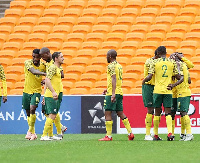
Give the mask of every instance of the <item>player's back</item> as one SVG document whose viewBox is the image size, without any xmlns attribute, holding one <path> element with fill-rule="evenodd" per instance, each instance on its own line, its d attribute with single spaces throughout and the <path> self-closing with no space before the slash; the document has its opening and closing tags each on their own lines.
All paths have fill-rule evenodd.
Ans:
<svg viewBox="0 0 200 163">
<path fill-rule="evenodd" d="M 153 58 L 148 58 L 150 59 L 147 59 L 144 65 L 144 77 L 145 79 L 148 75 L 148 72 L 150 67 L 154 60 Z M 155 76 L 153 75 L 152 79 L 149 81 L 144 84 L 147 84 L 155 85 Z"/>
</svg>

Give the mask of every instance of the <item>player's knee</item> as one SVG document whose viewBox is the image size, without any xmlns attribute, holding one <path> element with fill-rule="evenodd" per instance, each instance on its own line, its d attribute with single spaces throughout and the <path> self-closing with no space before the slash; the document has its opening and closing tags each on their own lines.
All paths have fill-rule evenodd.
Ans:
<svg viewBox="0 0 200 163">
<path fill-rule="evenodd" d="M 169 115 L 171 115 L 171 113 L 165 113 L 165 117 Z"/>
<path fill-rule="evenodd" d="M 188 114 L 186 113 L 188 112 L 180 112 L 181 116 L 182 117 Z"/>
</svg>

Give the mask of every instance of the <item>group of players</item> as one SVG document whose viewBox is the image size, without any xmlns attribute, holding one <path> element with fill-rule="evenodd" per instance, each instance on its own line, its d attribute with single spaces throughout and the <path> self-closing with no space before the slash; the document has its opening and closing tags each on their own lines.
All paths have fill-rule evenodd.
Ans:
<svg viewBox="0 0 200 163">
<path fill-rule="evenodd" d="M 163 140 L 158 135 L 158 129 L 161 118 L 162 106 L 163 104 L 166 120 L 167 129 L 168 131 L 167 140 L 173 141 L 175 137 L 174 133 L 175 125 L 175 117 L 176 111 L 180 112 L 181 116 L 181 128 L 180 141 L 190 141 L 194 139 L 191 130 L 190 118 L 187 114 L 189 108 L 191 93 L 189 86 L 191 82 L 188 69 L 195 66 L 188 59 L 184 57 L 182 53 L 174 52 L 168 59 L 166 56 L 166 48 L 163 46 L 159 46 L 155 51 L 155 56 L 146 60 L 144 67 L 144 74 L 145 78 L 142 82 L 142 93 L 144 105 L 147 109 L 146 119 L 145 117 L 146 131 L 145 140 Z M 154 130 L 153 138 L 150 134 L 150 131 L 152 124 L 152 118 L 153 118 Z M 153 116 L 155 109 L 155 115 Z"/>
</svg>

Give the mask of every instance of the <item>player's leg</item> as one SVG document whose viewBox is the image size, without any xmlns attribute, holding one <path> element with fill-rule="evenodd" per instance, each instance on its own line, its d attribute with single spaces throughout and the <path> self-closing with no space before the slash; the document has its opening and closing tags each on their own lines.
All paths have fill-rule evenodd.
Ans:
<svg viewBox="0 0 200 163">
<path fill-rule="evenodd" d="M 105 96 L 104 105 L 105 113 L 105 117 L 106 123 L 105 121 L 106 129 L 106 136 L 103 138 L 98 140 L 101 141 L 112 141 L 112 126 L 113 122 L 112 119 L 112 115 L 111 115 L 114 108 L 115 111 L 116 106 L 116 102 L 112 103 L 111 100 L 111 96 Z"/>
<path fill-rule="evenodd" d="M 153 94 L 153 101 L 155 108 L 155 114 L 153 119 L 154 127 L 154 135 L 153 140 L 162 140 L 158 135 L 158 130 L 160 122 L 160 117 L 161 113 L 162 109 L 161 111 L 162 101 L 163 95 L 161 94 Z"/>
<path fill-rule="evenodd" d="M 172 141 L 174 140 L 174 136 L 172 134 L 172 118 L 171 114 L 172 102 L 172 94 L 164 94 L 163 102 L 164 110 L 165 108 L 164 112 L 165 110 L 166 123 L 168 132 L 167 139 L 168 141 Z"/>
<path fill-rule="evenodd" d="M 173 101 L 171 110 L 172 122 L 172 135 L 175 137 L 174 133 L 175 129 L 175 117 L 177 109 L 177 98 L 173 98 L 172 101 Z"/>
<path fill-rule="evenodd" d="M 150 135 L 150 131 L 152 124 L 152 119 L 154 111 L 153 100 L 153 94 L 154 86 L 149 84 L 144 84 L 142 87 L 142 94 L 144 106 L 147 107 L 147 112 L 145 120 L 146 128 L 146 133 L 144 141 L 145 140 L 153 140 L 153 139 Z"/>
<path fill-rule="evenodd" d="M 181 113 L 182 118 L 183 116 L 183 121 L 185 126 L 186 132 L 186 136 L 184 141 L 190 141 L 194 139 L 194 138 L 191 131 L 190 117 L 187 114 L 190 102 L 190 96 L 186 97 L 180 97 L 178 98 L 178 102 L 179 106 L 178 109 Z"/>
<path fill-rule="evenodd" d="M 53 125 L 53 121 L 55 120 L 57 113 L 57 105 L 56 101 L 58 101 L 53 99 L 54 98 L 49 97 L 45 97 L 45 113 L 49 116 L 47 116 L 44 128 L 43 133 L 40 140 L 53 140 L 51 139 L 47 136 L 47 135 L 49 131 Z"/>
<path fill-rule="evenodd" d="M 22 109 L 25 109 L 26 111 L 27 116 L 27 120 L 29 128 L 25 137 L 26 139 L 30 139 L 31 137 L 30 122 L 30 94 L 24 93 L 23 91 L 22 104 Z"/>
</svg>

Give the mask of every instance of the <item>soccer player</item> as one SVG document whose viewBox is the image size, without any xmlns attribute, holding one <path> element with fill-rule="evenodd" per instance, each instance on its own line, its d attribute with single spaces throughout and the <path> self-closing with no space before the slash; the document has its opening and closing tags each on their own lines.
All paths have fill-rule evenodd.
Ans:
<svg viewBox="0 0 200 163">
<path fill-rule="evenodd" d="M 123 74 L 122 66 L 116 61 L 117 53 L 115 50 L 109 50 L 107 53 L 107 61 L 109 64 L 107 68 L 107 90 L 104 91 L 106 94 L 104 102 L 105 114 L 106 123 L 105 121 L 106 129 L 107 133 L 105 137 L 101 139 L 98 140 L 101 141 L 112 141 L 112 123 L 113 125 L 112 117 L 111 115 L 112 111 L 116 111 L 117 115 L 122 119 L 122 121 L 128 132 L 128 140 L 132 140 L 134 139 L 134 135 L 132 132 L 130 124 L 128 119 L 124 113 L 123 112 L 123 106 L 122 101 L 123 101 L 122 82 L 122 72 Z"/>
<path fill-rule="evenodd" d="M 25 65 L 24 69 L 25 75 L 25 81 L 23 93 L 22 102 L 22 108 L 26 110 L 27 116 L 27 120 L 29 128 L 25 137 L 26 139 L 33 140 L 37 139 L 37 136 L 35 132 L 35 126 L 36 116 L 35 112 L 37 107 L 40 100 L 42 89 L 41 85 L 42 77 L 46 75 L 46 67 L 44 63 L 40 62 L 40 60 L 41 58 L 39 53 L 40 49 L 34 49 L 32 55 L 32 59 L 28 60 L 25 61 Z"/>
<path fill-rule="evenodd" d="M 184 57 L 182 53 L 174 53 L 172 57 L 177 63 L 178 64 L 180 64 L 180 70 L 181 70 L 184 77 L 184 81 L 179 85 L 176 87 L 177 97 L 173 99 L 174 104 L 173 107 L 174 107 L 172 117 L 173 121 L 174 124 L 172 129 L 174 130 L 175 126 L 175 115 L 176 111 L 179 111 L 181 115 L 181 131 L 180 140 L 183 141 L 190 141 L 194 139 L 193 134 L 192 136 L 191 130 L 190 117 L 187 115 L 190 102 L 191 95 L 191 91 L 189 87 L 189 85 L 190 81 L 188 68 L 190 68 L 194 67 L 193 63 L 186 58 Z M 185 135 L 185 128 L 186 130 L 187 135 Z"/>
<path fill-rule="evenodd" d="M 145 120 L 146 128 L 146 133 L 144 141 L 145 140 L 153 140 L 153 139 L 150 135 L 150 131 L 152 123 L 152 119 L 154 111 L 153 98 L 153 93 L 155 82 L 155 76 L 153 75 L 152 79 L 148 82 L 147 82 L 143 85 L 142 86 L 142 94 L 144 106 L 147 107 L 147 112 Z M 153 60 L 158 58 L 157 51 L 156 49 L 154 57 L 147 59 L 144 65 L 144 77 L 146 77 L 148 76 L 148 72 L 151 64 L 152 64 Z"/>
<path fill-rule="evenodd" d="M 153 73 L 155 76 L 155 85 L 153 95 L 153 103 L 155 107 L 154 126 L 154 140 L 159 140 L 158 137 L 158 133 L 159 119 L 161 112 L 160 107 L 161 109 L 161 107 L 163 103 L 166 118 L 166 122 L 168 131 L 167 140 L 171 141 L 173 140 L 172 131 L 172 119 L 171 115 L 172 99 L 172 88 L 180 84 L 183 80 L 183 76 L 180 75 L 176 64 L 173 59 L 166 58 L 166 49 L 163 45 L 157 48 L 157 50 L 158 56 L 161 58 L 154 60 L 149 69 L 149 75 L 143 80 L 142 84 L 144 85 L 144 84 L 152 79 Z M 178 81 L 176 83 L 172 84 L 171 85 L 172 76 L 174 75 Z"/>
<path fill-rule="evenodd" d="M 61 81 L 61 74 L 60 67 L 64 60 L 63 55 L 61 52 L 54 52 L 52 56 L 54 63 L 49 67 L 47 71 L 47 75 L 45 79 L 46 89 L 44 96 L 45 98 L 45 111 L 48 116 L 47 117 L 43 132 L 43 135 L 42 135 L 40 140 L 52 140 L 47 135 L 49 131 L 51 129 L 56 118 L 58 113 L 60 104 L 59 105 L 58 96 L 59 95 L 61 88 L 60 89 Z M 59 135 L 61 135 L 61 126 L 60 126 L 60 130 L 56 132 L 59 132 Z M 60 125 L 60 123 L 58 124 Z"/>
<path fill-rule="evenodd" d="M 61 124 L 60 121 L 60 116 L 58 113 L 54 122 L 55 125 L 57 130 L 57 135 L 58 137 L 53 136 L 53 127 L 52 125 L 51 129 L 48 134 L 50 138 L 59 139 L 60 137 L 60 127 L 61 125 L 62 136 L 67 129 L 67 127 Z M 43 47 L 40 51 L 40 53 L 42 57 L 42 59 L 46 61 L 47 71 L 48 69 L 54 62 L 52 58 L 52 56 L 49 49 L 45 47 Z M 61 81 L 60 89 L 61 88 L 58 98 L 58 100 L 60 104 L 61 105 L 63 93 L 63 86 Z M 61 74 L 61 78 L 64 78 L 64 75 L 62 67 L 60 67 Z M 43 113 L 44 111 L 45 106 L 43 104 L 42 106 Z"/>
<path fill-rule="evenodd" d="M 1 64 L 0 66 L 0 78 L 2 82 L 3 86 L 3 103 L 7 102 L 7 86 L 6 79 L 3 66 Z M 2 93 L 0 90 L 0 108 L 1 106 Z"/>
</svg>

